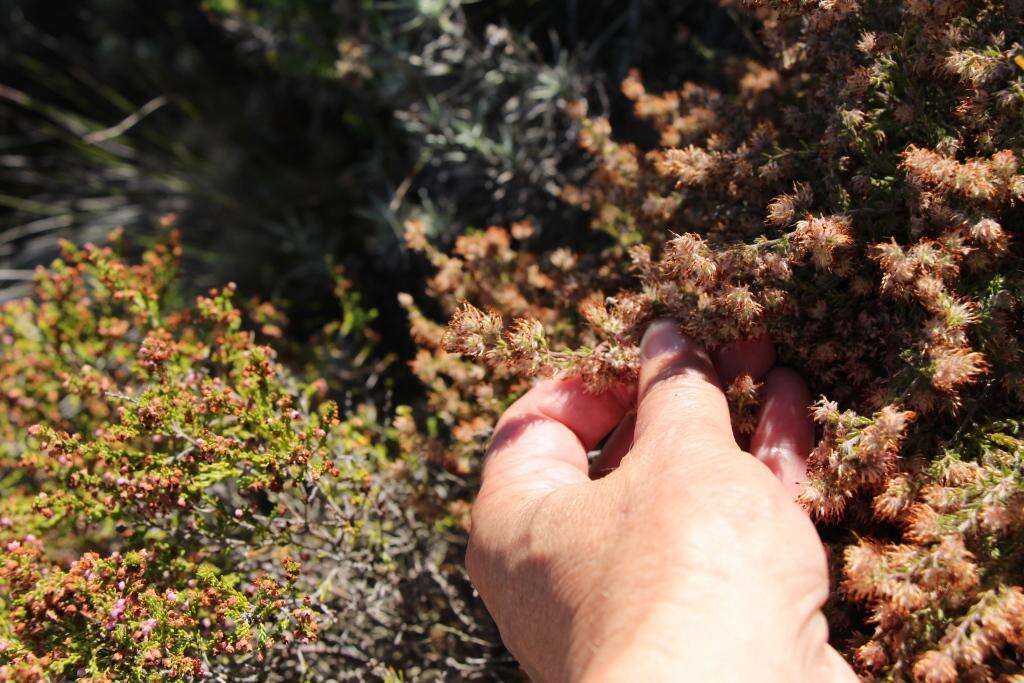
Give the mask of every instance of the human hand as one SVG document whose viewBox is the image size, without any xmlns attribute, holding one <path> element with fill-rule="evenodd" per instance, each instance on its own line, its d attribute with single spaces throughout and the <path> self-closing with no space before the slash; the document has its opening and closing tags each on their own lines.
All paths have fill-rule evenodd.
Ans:
<svg viewBox="0 0 1024 683">
<path fill-rule="evenodd" d="M 639 389 L 616 388 L 598 396 L 586 392 L 578 379 L 548 380 L 537 385 L 506 411 L 495 430 L 474 512 L 466 565 L 506 644 L 530 676 L 537 680 L 700 680 L 814 681 L 857 680 L 848 666 L 828 643 L 828 627 L 820 609 L 828 594 L 827 558 L 812 523 L 792 499 L 814 439 L 805 384 L 793 371 L 771 367 L 775 356 L 768 342 L 742 343 L 711 359 L 702 347 L 680 335 L 672 322 L 654 323 L 643 338 Z M 765 400 L 748 455 L 735 442 L 721 381 L 740 372 L 765 377 Z M 594 480 L 588 471 L 587 454 L 621 423 L 596 464 L 611 473 Z"/>
</svg>

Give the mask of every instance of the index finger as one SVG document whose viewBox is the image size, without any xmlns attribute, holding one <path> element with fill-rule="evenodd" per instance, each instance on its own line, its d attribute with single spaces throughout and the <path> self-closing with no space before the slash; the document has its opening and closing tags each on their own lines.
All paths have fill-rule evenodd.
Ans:
<svg viewBox="0 0 1024 683">
<path fill-rule="evenodd" d="M 618 423 L 631 405 L 633 388 L 624 386 L 617 386 L 597 394 L 589 392 L 580 378 L 563 378 L 542 381 L 514 403 L 499 420 L 483 467 L 481 490 L 478 499 L 499 495 L 529 496 L 535 493 L 545 493 L 565 485 L 589 481 L 587 455 Z"/>
<path fill-rule="evenodd" d="M 645 444 L 645 451 L 668 454 L 672 457 L 712 447 L 719 450 L 738 450 L 732 430 L 728 405 L 712 361 L 703 346 L 681 334 L 676 323 L 670 320 L 660 320 L 648 327 L 641 344 L 641 369 L 635 439 L 637 445 Z"/>
</svg>

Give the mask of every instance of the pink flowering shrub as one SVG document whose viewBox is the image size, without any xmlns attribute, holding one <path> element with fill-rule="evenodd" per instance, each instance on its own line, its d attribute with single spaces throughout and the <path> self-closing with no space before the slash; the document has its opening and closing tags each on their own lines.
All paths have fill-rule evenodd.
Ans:
<svg viewBox="0 0 1024 683">
<path fill-rule="evenodd" d="M 265 547 L 276 495 L 338 470 L 327 457 L 327 430 L 338 422 L 334 409 L 308 410 L 311 393 L 283 375 L 270 349 L 254 343 L 252 334 L 241 329 L 242 314 L 232 303 L 231 287 L 199 298 L 191 309 L 178 306 L 173 290 L 177 247 L 171 242 L 145 254 L 139 266 L 125 265 L 109 249 L 65 247 L 65 258 L 37 276 L 35 299 L 12 302 L 0 309 L 0 338 L 5 350 L 0 372 L 0 462 L 7 473 L 0 523 L 3 546 L 0 676 L 19 679 L 69 676 L 191 678 L 209 670 L 209 657 L 262 651 L 276 638 L 314 638 L 317 622 L 293 590 L 299 566 L 285 547 Z M 231 542 L 260 551 L 262 556 L 245 556 Z"/>
<path fill-rule="evenodd" d="M 177 287 L 178 248 L 173 240 L 144 253 L 134 266 L 109 248 L 64 246 L 64 257 L 36 275 L 35 296 L 0 306 L 0 471 L 0 680 L 188 680 L 211 677 L 293 679 L 339 676 L 349 672 L 416 675 L 446 665 L 444 659 L 468 647 L 484 667 L 492 650 L 490 626 L 478 606 L 465 604 L 470 593 L 457 562 L 463 509 L 435 502 L 437 485 L 417 462 L 398 455 L 395 429 L 379 424 L 370 406 L 354 406 L 343 420 L 336 405 L 324 399 L 327 381 L 304 382 L 282 366 L 274 349 L 256 338 L 275 337 L 280 316 L 268 305 L 237 306 L 232 285 L 186 303 Z M 455 634 L 431 628 L 455 620 L 457 610 L 467 621 Z M 334 342 L 338 330 L 332 325 L 324 333 Z"/>
</svg>

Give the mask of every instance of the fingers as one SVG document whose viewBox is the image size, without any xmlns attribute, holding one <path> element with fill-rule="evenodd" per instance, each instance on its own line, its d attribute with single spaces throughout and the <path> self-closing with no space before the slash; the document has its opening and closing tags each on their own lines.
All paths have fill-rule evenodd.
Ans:
<svg viewBox="0 0 1024 683">
<path fill-rule="evenodd" d="M 501 494 L 521 497 L 547 492 L 568 484 L 589 481 L 587 454 L 619 422 L 632 402 L 632 388 L 617 387 L 598 395 L 587 391 L 581 378 L 544 380 L 514 403 L 499 420 L 484 466 L 479 500 Z"/>
<path fill-rule="evenodd" d="M 621 462 L 633 445 L 636 416 L 635 411 L 630 411 L 622 420 L 609 437 L 590 469 L 591 477 L 596 479 L 604 476 L 614 470 Z"/>
<path fill-rule="evenodd" d="M 714 364 L 722 384 L 727 387 L 738 375 L 745 373 L 750 375 L 756 380 L 761 380 L 774 365 L 776 356 L 773 344 L 767 337 L 761 337 L 757 339 L 740 341 L 726 345 L 713 354 Z"/>
<path fill-rule="evenodd" d="M 771 369 L 775 360 L 774 348 L 766 338 L 729 344 L 715 354 L 715 366 L 723 382 L 727 383 L 740 374 L 747 373 L 757 380 L 767 377 L 763 390 L 764 402 L 759 418 L 759 424 L 750 441 L 750 452 L 770 468 L 794 496 L 801 482 L 806 481 L 806 459 L 814 444 L 814 427 L 807 408 L 810 402 L 809 393 L 801 377 L 791 370 L 780 368 Z"/>
<path fill-rule="evenodd" d="M 808 409 L 810 394 L 802 378 L 795 372 L 786 368 L 776 368 L 767 375 L 764 388 L 764 399 L 757 428 L 751 440 L 751 453 L 769 467 L 792 494 L 796 494 L 800 484 L 806 480 L 807 458 L 814 445 L 814 427 Z"/>
<path fill-rule="evenodd" d="M 775 352 L 773 344 L 766 336 L 755 339 L 732 342 L 713 354 L 714 364 L 723 386 L 728 387 L 739 375 L 748 374 L 756 381 L 761 381 L 773 366 L 775 361 Z M 749 450 L 751 435 L 734 431 L 734 436 L 742 449 Z"/>
<path fill-rule="evenodd" d="M 712 355 L 717 375 L 723 384 L 727 384 L 740 374 L 745 373 L 749 374 L 757 380 L 763 379 L 775 362 L 774 346 L 766 336 L 757 339 L 741 341 L 730 344 L 716 352 Z M 635 412 L 626 416 L 607 440 L 600 454 L 591 465 L 591 478 L 599 478 L 604 476 L 616 468 L 632 446 L 636 419 Z"/>
<path fill-rule="evenodd" d="M 698 449 L 730 451 L 737 448 L 715 364 L 700 345 L 680 334 L 674 321 L 658 321 L 649 328 L 641 344 L 642 361 L 636 414 L 626 414 L 632 403 L 631 390 L 621 386 L 598 396 L 588 392 L 578 378 L 543 381 L 509 408 L 498 424 L 484 469 L 480 498 L 512 490 L 519 498 L 588 480 L 587 452 L 614 429 L 590 471 L 596 479 L 615 469 L 635 442 L 651 446 L 643 450 L 674 455 Z M 806 458 L 813 446 L 814 430 L 807 409 L 810 397 L 802 379 L 791 370 L 777 369 L 767 372 L 775 357 L 770 341 L 762 339 L 732 344 L 716 354 L 717 365 L 725 376 L 733 377 L 746 371 L 757 379 L 767 373 L 762 410 L 750 449 L 794 494 L 806 477 Z"/>
<path fill-rule="evenodd" d="M 731 428 L 728 406 L 711 359 L 702 346 L 682 335 L 674 322 L 662 320 L 652 324 L 648 329 L 641 344 L 641 365 L 637 419 L 635 433 L 636 443 L 652 446 L 644 451 L 667 453 L 671 455 L 698 448 L 737 449 Z"/>
</svg>

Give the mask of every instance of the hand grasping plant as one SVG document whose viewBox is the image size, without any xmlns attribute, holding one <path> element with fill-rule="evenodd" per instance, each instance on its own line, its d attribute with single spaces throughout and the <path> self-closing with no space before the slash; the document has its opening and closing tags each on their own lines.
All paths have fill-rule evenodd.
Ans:
<svg viewBox="0 0 1024 683">
<path fill-rule="evenodd" d="M 679 334 L 673 322 L 652 324 L 643 341 L 635 418 L 629 417 L 635 391 L 621 386 L 597 395 L 586 392 L 580 379 L 545 380 L 511 406 L 499 422 L 484 471 L 482 487 L 473 510 L 473 528 L 466 564 L 498 626 L 505 642 L 531 676 L 539 680 L 855 680 L 852 671 L 828 643 L 828 628 L 820 609 L 829 592 L 825 556 L 813 526 L 792 498 L 814 438 L 803 381 L 788 369 L 771 368 L 775 356 L 767 341 L 736 345 L 712 359 L 697 344 Z M 765 399 L 748 455 L 736 445 L 721 382 L 743 372 L 765 381 Z M 620 423 L 595 466 L 608 475 L 592 480 L 586 455 Z"/>
</svg>

